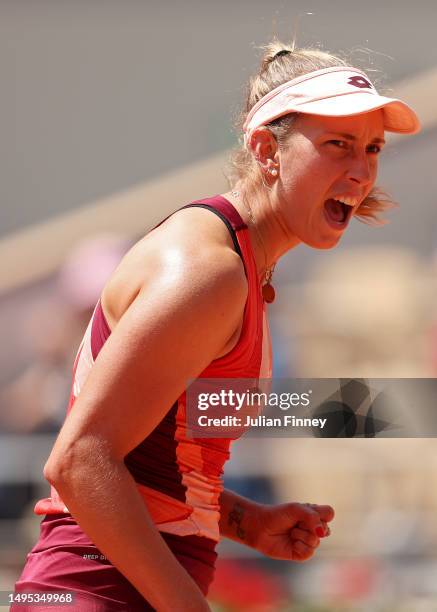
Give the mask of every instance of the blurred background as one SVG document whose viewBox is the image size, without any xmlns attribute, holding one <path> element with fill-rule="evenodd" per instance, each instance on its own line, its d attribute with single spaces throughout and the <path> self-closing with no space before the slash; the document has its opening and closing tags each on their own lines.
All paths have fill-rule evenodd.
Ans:
<svg viewBox="0 0 437 612">
<path fill-rule="evenodd" d="M 433 0 L 348 0 L 282 1 L 240 0 L 218 3 L 196 0 L 151 2 L 144 0 L 68 2 L 64 0 L 1 0 L 0 5 L 0 69 L 2 77 L 0 219 L 0 590 L 11 590 L 39 533 L 40 518 L 32 514 L 36 500 L 49 494 L 41 471 L 65 415 L 74 355 L 104 282 L 131 244 L 167 214 L 187 202 L 228 190 L 223 169 L 230 149 L 238 142 L 232 126 L 242 101 L 246 81 L 258 68 L 260 46 L 276 35 L 286 42 L 297 32 L 297 44 L 347 54 L 352 64 L 366 69 L 382 93 L 401 97 L 415 108 L 424 124 L 421 135 L 391 139 L 380 160 L 379 183 L 401 204 L 384 227 L 372 228 L 354 221 L 337 249 L 318 252 L 302 245 L 282 259 L 274 275 L 277 299 L 270 309 L 276 377 L 435 377 L 437 373 L 437 308 L 434 298 L 437 282 L 437 137 L 437 47 L 434 43 L 437 5 Z M 216 610 L 256 610 L 421 612 L 437 610 L 436 445 L 434 439 L 247 439 L 234 444 L 225 484 L 262 502 L 300 501 L 331 504 L 337 509 L 331 537 L 322 543 L 316 558 L 305 564 L 268 561 L 231 542 L 220 543 L 221 560 L 210 598 Z"/>
</svg>

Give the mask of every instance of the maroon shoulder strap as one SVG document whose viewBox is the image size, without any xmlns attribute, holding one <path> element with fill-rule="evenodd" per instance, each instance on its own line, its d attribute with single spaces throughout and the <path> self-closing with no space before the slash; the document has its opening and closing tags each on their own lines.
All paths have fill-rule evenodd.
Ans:
<svg viewBox="0 0 437 612">
<path fill-rule="evenodd" d="M 237 210 L 228 200 L 218 194 L 217 196 L 196 201 L 188 205 L 189 206 L 196 204 L 205 204 L 219 211 L 228 219 L 232 226 L 234 230 L 238 231 L 247 227 Z"/>
<path fill-rule="evenodd" d="M 179 210 L 191 207 L 197 207 L 206 208 L 220 217 L 227 227 L 231 235 L 234 245 L 236 251 L 244 261 L 244 260 L 238 240 L 236 236 L 236 231 L 247 228 L 247 226 L 234 206 L 228 200 L 221 196 L 216 196 L 195 201 L 181 207 L 171 213 L 150 230 L 151 231 L 159 226 L 172 215 Z"/>
</svg>

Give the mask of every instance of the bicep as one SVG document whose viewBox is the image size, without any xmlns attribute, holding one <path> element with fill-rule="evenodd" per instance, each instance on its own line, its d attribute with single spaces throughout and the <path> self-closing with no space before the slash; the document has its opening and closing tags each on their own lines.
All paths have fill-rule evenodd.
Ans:
<svg viewBox="0 0 437 612">
<path fill-rule="evenodd" d="M 235 270 L 234 264 L 218 266 L 217 259 L 184 265 L 183 257 L 178 266 L 165 267 L 141 291 L 124 314 L 102 348 L 74 405 L 63 425 L 48 462 L 55 466 L 74 459 L 84 460 L 91 447 L 97 447 L 117 460 L 121 460 L 153 430 L 185 389 L 188 379 L 196 377 L 213 360 L 235 329 L 244 307 L 247 288 Z"/>
</svg>

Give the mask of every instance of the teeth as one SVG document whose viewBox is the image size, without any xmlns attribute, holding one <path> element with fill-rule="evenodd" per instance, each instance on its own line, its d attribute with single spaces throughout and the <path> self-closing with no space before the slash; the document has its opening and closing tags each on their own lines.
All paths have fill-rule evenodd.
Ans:
<svg viewBox="0 0 437 612">
<path fill-rule="evenodd" d="M 347 206 L 354 207 L 359 203 L 360 199 L 359 197 L 345 196 L 340 196 L 339 198 L 335 198 L 339 201 L 347 205 Z"/>
</svg>

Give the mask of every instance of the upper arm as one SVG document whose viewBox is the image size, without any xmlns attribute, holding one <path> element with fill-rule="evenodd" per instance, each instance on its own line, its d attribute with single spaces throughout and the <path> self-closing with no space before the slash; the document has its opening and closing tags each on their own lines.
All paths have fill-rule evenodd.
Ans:
<svg viewBox="0 0 437 612">
<path fill-rule="evenodd" d="M 59 474 L 76 460 L 85 460 L 90 448 L 96 448 L 120 461 L 153 430 L 186 387 L 188 379 L 196 377 L 215 358 L 235 329 L 242 315 L 247 294 L 247 284 L 239 257 L 229 249 L 215 247 L 204 252 L 196 245 L 186 244 L 163 249 L 154 259 L 155 270 L 128 308 L 103 346 L 73 407 L 64 423 L 46 466 L 46 475 Z"/>
</svg>

